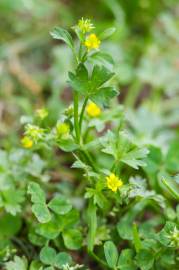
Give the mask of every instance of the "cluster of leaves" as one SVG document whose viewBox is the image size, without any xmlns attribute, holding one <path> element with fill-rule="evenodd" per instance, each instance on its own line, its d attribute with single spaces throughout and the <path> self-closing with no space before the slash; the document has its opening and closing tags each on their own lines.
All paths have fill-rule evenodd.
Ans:
<svg viewBox="0 0 179 270">
<path fill-rule="evenodd" d="M 73 27 L 78 39 L 78 43 L 74 42 L 70 33 L 58 26 L 51 33 L 52 37 L 66 43 L 74 57 L 75 70 L 69 73 L 69 84 L 73 93 L 73 104 L 62 113 L 54 127 L 49 126 L 47 121 L 40 121 L 35 117 L 26 119 L 24 147 L 32 149 L 15 151 L 11 153 L 1 152 L 2 160 L 0 170 L 1 176 L 0 207 L 4 210 L 0 222 L 0 239 L 3 239 L 0 256 L 2 257 L 3 267 L 8 270 L 16 269 L 21 270 L 87 269 L 91 267 L 98 269 L 130 270 L 171 269 L 178 269 L 179 227 L 178 187 L 179 159 L 177 150 L 178 144 L 178 138 L 176 133 L 164 139 L 169 145 L 162 144 L 157 147 L 155 139 L 159 141 L 161 121 L 155 121 L 148 137 L 146 135 L 146 115 L 139 113 L 139 117 L 145 116 L 142 121 L 133 121 L 129 111 L 125 121 L 125 110 L 113 99 L 119 92 L 113 87 L 115 83 L 114 62 L 108 54 L 99 48 L 100 40 L 106 39 L 113 33 L 115 29 L 107 29 L 97 37 L 95 33 L 90 34 L 94 28 L 90 21 L 82 19 L 79 24 Z M 54 183 L 44 172 L 46 165 L 39 155 L 46 156 L 53 147 L 59 148 L 62 154 L 70 156 L 70 164 L 75 174 L 75 180 L 71 189 L 67 186 Z M 16 236 L 19 232 L 22 238 L 27 234 L 29 238 L 19 242 Z M 41 114 L 42 118 L 46 118 L 46 114 Z M 109 184 L 108 179 L 113 182 Z"/>
</svg>

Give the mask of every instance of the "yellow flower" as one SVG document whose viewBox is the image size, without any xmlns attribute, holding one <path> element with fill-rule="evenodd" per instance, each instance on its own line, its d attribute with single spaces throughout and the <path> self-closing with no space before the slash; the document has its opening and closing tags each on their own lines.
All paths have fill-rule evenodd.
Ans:
<svg viewBox="0 0 179 270">
<path fill-rule="evenodd" d="M 113 191 L 114 192 L 116 192 L 118 188 L 122 186 L 123 184 L 122 180 L 121 180 L 113 173 L 111 173 L 110 176 L 106 177 L 107 183 L 107 187 Z"/>
<path fill-rule="evenodd" d="M 87 107 L 86 109 L 87 113 L 90 117 L 97 117 L 101 114 L 101 110 L 94 102 L 90 102 Z"/>
<path fill-rule="evenodd" d="M 33 142 L 29 137 L 25 136 L 24 136 L 21 141 L 23 147 L 26 148 L 31 148 L 33 146 Z"/>
<path fill-rule="evenodd" d="M 87 48 L 88 50 L 97 49 L 99 48 L 101 42 L 97 37 L 95 34 L 90 34 L 86 39 L 84 44 Z"/>
<path fill-rule="evenodd" d="M 38 117 L 42 120 L 48 116 L 48 112 L 46 108 L 43 108 L 36 110 L 36 113 Z"/>
<path fill-rule="evenodd" d="M 81 18 L 78 22 L 78 26 L 80 29 L 84 34 L 91 31 L 91 30 L 95 28 L 91 22 L 90 19 L 85 19 Z"/>
<path fill-rule="evenodd" d="M 70 131 L 70 128 L 68 124 L 66 123 L 57 123 L 56 127 L 57 135 L 60 136 L 68 135 Z"/>
</svg>

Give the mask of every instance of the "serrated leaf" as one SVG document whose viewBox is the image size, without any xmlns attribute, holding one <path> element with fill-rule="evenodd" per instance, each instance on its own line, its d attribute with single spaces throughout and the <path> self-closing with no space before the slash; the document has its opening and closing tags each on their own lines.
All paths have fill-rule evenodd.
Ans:
<svg viewBox="0 0 179 270">
<path fill-rule="evenodd" d="M 171 247 L 171 236 L 175 229 L 176 228 L 177 228 L 176 224 L 173 222 L 166 222 L 165 226 L 163 228 L 158 234 L 158 239 L 161 244 L 167 247 Z"/>
<path fill-rule="evenodd" d="M 117 91 L 112 87 L 103 87 L 103 85 L 111 79 L 114 74 L 113 72 L 112 72 L 104 66 L 95 65 L 92 71 L 91 77 L 89 77 L 88 72 L 84 64 L 81 64 L 77 67 L 76 74 L 70 73 L 69 74 L 70 81 L 69 82 L 71 86 L 74 90 L 98 103 L 100 105 L 102 105 L 108 103 L 111 98 L 117 95 Z"/>
<path fill-rule="evenodd" d="M 61 40 L 65 42 L 72 50 L 74 46 L 72 37 L 71 36 L 69 32 L 64 29 L 59 27 L 55 27 L 53 31 L 50 32 L 51 36 L 55 39 Z"/>
<path fill-rule="evenodd" d="M 7 262 L 6 265 L 6 270 L 27 270 L 28 268 L 28 263 L 26 258 L 24 257 L 15 256 L 13 261 Z"/>
<path fill-rule="evenodd" d="M 92 87 L 94 89 L 101 87 L 102 85 L 111 79 L 114 75 L 114 73 L 112 72 L 104 66 L 95 65 L 93 69 L 91 77 Z"/>
<path fill-rule="evenodd" d="M 104 105 L 108 104 L 109 100 L 114 97 L 118 95 L 120 93 L 113 87 L 102 87 L 104 88 L 100 88 L 97 92 L 97 93 L 91 96 L 91 100 L 96 103 L 100 105 Z"/>
</svg>

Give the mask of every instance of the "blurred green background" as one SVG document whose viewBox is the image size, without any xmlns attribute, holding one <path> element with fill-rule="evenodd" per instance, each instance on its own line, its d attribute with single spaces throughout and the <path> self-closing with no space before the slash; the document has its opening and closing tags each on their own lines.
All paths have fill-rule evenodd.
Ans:
<svg viewBox="0 0 179 270">
<path fill-rule="evenodd" d="M 64 44 L 52 40 L 49 34 L 50 30 L 56 25 L 69 29 L 82 17 L 90 18 L 95 25 L 97 33 L 108 27 L 116 27 L 117 31 L 109 41 L 104 42 L 102 46 L 112 54 L 115 61 L 116 83 L 120 90 L 119 101 L 127 107 L 135 110 L 144 105 L 156 114 L 167 113 L 171 126 L 179 123 L 179 47 L 179 0 L 93 0 L 89 1 L 79 0 L 74 1 L 70 0 L 0 0 L 0 128 L 1 146 L 8 148 L 13 144 L 18 146 L 21 132 L 21 122 L 27 121 L 23 115 L 31 115 L 37 107 L 46 106 L 50 112 L 49 125 L 55 123 L 65 105 L 71 102 L 71 93 L 67 83 L 67 72 L 71 69 L 73 64 L 70 52 Z"/>
</svg>

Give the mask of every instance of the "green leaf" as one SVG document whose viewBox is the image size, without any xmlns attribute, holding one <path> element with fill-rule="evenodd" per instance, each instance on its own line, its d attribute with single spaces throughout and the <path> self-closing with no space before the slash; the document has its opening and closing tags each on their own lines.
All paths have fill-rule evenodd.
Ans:
<svg viewBox="0 0 179 270">
<path fill-rule="evenodd" d="M 118 262 L 118 266 L 120 270 L 136 270 L 137 268 L 137 266 L 135 266 L 134 261 L 134 251 L 131 249 L 123 249 L 120 254 Z"/>
<path fill-rule="evenodd" d="M 144 148 L 139 147 L 133 143 L 127 134 L 123 132 L 115 133 L 115 135 L 112 131 L 108 131 L 105 136 L 103 136 L 100 140 L 103 147 L 102 151 L 107 154 L 111 155 L 115 158 L 116 162 L 122 162 L 128 165 L 133 168 L 138 169 L 140 165 L 144 167 L 145 163 L 143 159 L 147 156 L 148 152 L 148 151 L 144 146 Z"/>
<path fill-rule="evenodd" d="M 118 252 L 116 247 L 112 241 L 107 241 L 106 243 L 105 241 L 104 248 L 104 252 L 106 260 L 109 266 L 109 267 L 114 268 L 116 267 L 118 259 Z"/>
<path fill-rule="evenodd" d="M 40 185 L 34 182 L 30 182 L 28 186 L 28 188 L 27 193 L 31 195 L 31 201 L 34 203 L 45 203 L 46 201 L 45 194 L 43 190 L 41 189 Z"/>
<path fill-rule="evenodd" d="M 104 88 L 100 88 L 97 92 L 97 93 L 91 96 L 91 100 L 96 103 L 100 105 L 103 104 L 107 104 L 109 100 L 117 95 L 118 95 L 118 93 L 116 89 L 117 88 L 111 87 L 102 87 Z"/>
<path fill-rule="evenodd" d="M 60 149 L 64 151 L 65 152 L 71 152 L 77 149 L 78 147 L 78 146 L 75 142 L 74 144 L 74 140 L 71 138 L 67 139 L 62 139 L 59 141 L 57 143 Z"/>
<path fill-rule="evenodd" d="M 114 74 L 113 72 L 112 72 L 104 66 L 95 65 L 93 69 L 91 77 L 88 76 L 88 72 L 84 64 L 81 64 L 77 67 L 76 74 L 70 73 L 69 74 L 70 81 L 69 82 L 72 88 L 80 93 L 84 96 L 89 98 L 101 105 L 108 103 L 111 98 L 117 95 L 117 91 L 112 87 L 103 87 L 104 84 L 111 79 Z"/>
<path fill-rule="evenodd" d="M 61 269 L 63 266 L 68 264 L 69 266 L 72 262 L 72 258 L 68 253 L 64 252 L 60 252 L 55 258 L 55 266 Z"/>
<path fill-rule="evenodd" d="M 165 226 L 164 227 L 158 234 L 158 239 L 161 244 L 167 247 L 171 247 L 171 241 L 172 241 L 171 237 L 173 232 L 174 232 L 175 228 L 177 228 L 176 224 L 173 222 L 166 222 Z"/>
<path fill-rule="evenodd" d="M 6 238 L 10 238 L 18 233 L 21 228 L 22 224 L 21 218 L 18 216 L 13 216 L 9 214 L 3 214 L 5 215 L 1 215 L 0 222 L 0 239 Z"/>
<path fill-rule="evenodd" d="M 100 87 L 114 76 L 114 73 L 113 73 L 104 66 L 95 65 L 92 72 L 91 80 L 92 84 L 92 88 L 95 89 Z"/>
<path fill-rule="evenodd" d="M 59 27 L 55 27 L 53 31 L 51 32 L 50 33 L 53 38 L 56 39 L 64 41 L 72 50 L 74 46 L 72 37 L 71 36 L 69 32 L 64 29 Z"/>
<path fill-rule="evenodd" d="M 21 204 L 24 200 L 24 191 L 22 190 L 16 190 L 13 188 L 7 190 L 3 190 L 1 194 L 3 198 L 3 205 L 8 213 L 15 215 L 19 212 L 21 212 Z"/>
<path fill-rule="evenodd" d="M 115 33 L 116 29 L 115 27 L 110 27 L 112 28 L 108 28 L 102 32 L 99 36 L 99 39 L 103 40 L 108 38 Z"/>
<path fill-rule="evenodd" d="M 40 254 L 40 259 L 44 264 L 49 265 L 54 265 L 55 263 L 56 252 L 53 248 L 46 246 L 45 247 L 41 249 Z"/>
<path fill-rule="evenodd" d="M 40 223 L 46 223 L 50 221 L 51 217 L 51 215 L 45 203 L 43 204 L 37 203 L 32 206 L 32 211 Z"/>
<path fill-rule="evenodd" d="M 138 266 L 139 266 L 141 270 L 147 270 L 152 269 L 154 261 L 154 257 L 152 253 L 150 251 L 143 249 L 144 250 L 140 250 L 138 254 L 136 256 L 136 262 Z"/>
<path fill-rule="evenodd" d="M 111 55 L 105 52 L 98 51 L 96 52 L 91 55 L 90 54 L 90 59 L 92 59 L 92 61 L 98 64 L 104 63 L 102 64 L 104 64 L 108 63 L 112 65 L 114 65 L 114 61 Z"/>
<path fill-rule="evenodd" d="M 166 158 L 166 167 L 170 172 L 174 172 L 179 171 L 179 151 L 176 151 L 176 149 L 179 149 L 179 141 L 177 140 L 175 141 L 174 141 L 170 144 L 168 152 Z"/>
<path fill-rule="evenodd" d="M 165 268 L 166 268 L 167 265 L 169 269 L 169 265 L 171 268 L 171 265 L 175 265 L 175 251 L 171 249 L 168 249 L 163 252 L 161 257 L 160 258 L 160 265 Z"/>
<path fill-rule="evenodd" d="M 32 261 L 30 265 L 29 270 L 43 270 L 42 265 L 39 261 L 33 260 L 35 261 Z"/>
<path fill-rule="evenodd" d="M 121 161 L 125 163 L 131 167 L 135 169 L 137 169 L 141 166 L 145 166 L 147 164 L 141 159 L 143 159 L 147 156 L 148 152 L 149 151 L 145 148 L 138 148 L 138 150 L 135 146 L 135 148 L 130 150 L 126 153 L 123 156 L 121 160 Z"/>
<path fill-rule="evenodd" d="M 62 230 L 66 229 L 70 229 L 74 227 L 79 221 L 79 213 L 76 209 L 72 209 L 72 210 L 68 212 L 65 216 L 57 216 L 57 221 L 59 225 L 60 227 L 61 225 Z"/>
<path fill-rule="evenodd" d="M 90 89 L 88 74 L 88 70 L 86 68 L 84 64 L 79 64 L 76 70 L 76 73 L 74 74 L 70 72 L 69 73 L 69 77 L 70 81 L 69 82 L 71 87 L 76 91 L 80 92 L 82 94 L 87 94 Z"/>
<path fill-rule="evenodd" d="M 179 202 L 179 191 L 178 187 L 174 182 L 174 181 L 172 182 L 168 180 L 163 178 L 161 181 L 167 191 Z"/>
<path fill-rule="evenodd" d="M 60 234 L 61 230 L 62 230 L 61 225 L 57 220 L 52 219 L 51 221 L 50 219 L 50 222 L 42 224 L 38 224 L 38 225 L 35 230 L 37 234 L 41 235 L 42 236 L 47 239 L 54 239 Z"/>
<path fill-rule="evenodd" d="M 56 213 L 56 214 L 63 215 L 69 212 L 72 208 L 72 206 L 69 200 L 61 196 L 57 196 L 51 200 L 48 205 L 48 207 Z"/>
<path fill-rule="evenodd" d="M 45 194 L 43 190 L 41 189 L 40 185 L 34 182 L 32 182 L 28 185 L 28 189 L 27 193 L 31 195 L 31 201 L 33 202 L 32 211 L 40 223 L 46 223 L 50 221 L 51 217 L 51 215 L 46 204 Z"/>
<path fill-rule="evenodd" d="M 129 209 L 126 214 L 122 217 L 117 225 L 117 230 L 121 238 L 127 240 L 132 240 L 133 238 L 133 236 L 132 225 L 137 215 L 143 211 L 148 204 L 148 202 L 147 200 L 144 200 L 140 201 L 133 206 L 133 208 Z"/>
<path fill-rule="evenodd" d="M 70 230 L 65 230 L 63 233 L 63 237 L 65 246 L 69 249 L 74 250 L 75 250 L 79 249 L 82 245 L 82 240 L 83 240 L 81 232 L 77 229 L 68 229 Z"/>
<path fill-rule="evenodd" d="M 13 261 L 7 262 L 6 265 L 6 270 L 27 270 L 28 268 L 28 266 L 27 259 L 24 257 L 15 256 Z"/>
</svg>

